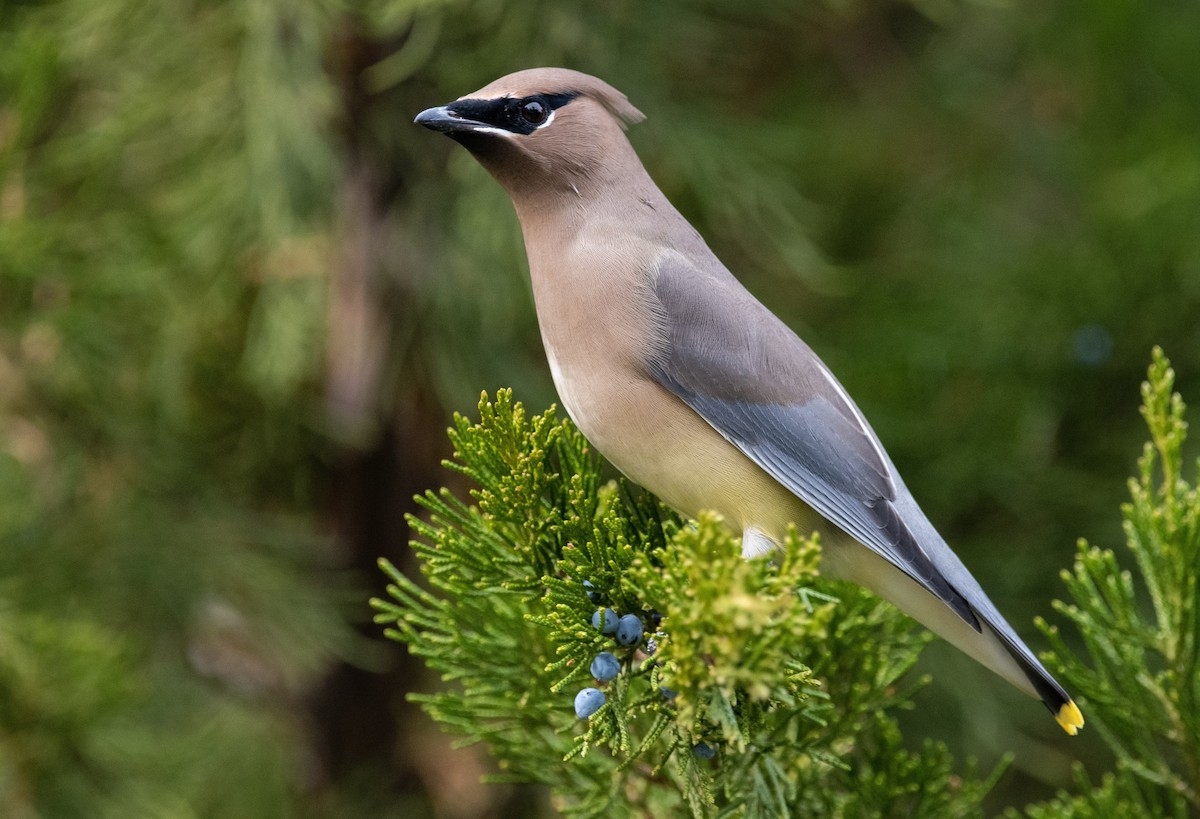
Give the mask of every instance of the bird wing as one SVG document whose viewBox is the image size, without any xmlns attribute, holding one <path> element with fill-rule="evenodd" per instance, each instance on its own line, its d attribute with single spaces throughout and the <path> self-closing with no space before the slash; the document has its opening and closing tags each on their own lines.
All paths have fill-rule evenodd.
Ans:
<svg viewBox="0 0 1200 819">
<path fill-rule="evenodd" d="M 897 483 L 879 441 L 843 387 L 809 347 L 726 271 L 703 272 L 680 254 L 668 253 L 658 260 L 651 278 L 658 317 L 662 324 L 661 343 L 647 362 L 651 375 L 765 471 L 836 526 L 882 556 L 944 602 L 977 631 L 981 628 L 965 598 L 946 578 L 922 548 L 897 507 Z"/>
</svg>

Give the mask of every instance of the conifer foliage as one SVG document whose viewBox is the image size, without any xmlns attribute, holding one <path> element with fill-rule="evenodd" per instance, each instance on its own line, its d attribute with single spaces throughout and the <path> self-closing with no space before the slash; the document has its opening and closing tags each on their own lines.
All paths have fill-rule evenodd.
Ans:
<svg viewBox="0 0 1200 819">
<path fill-rule="evenodd" d="M 737 540 L 712 515 L 688 524 L 648 495 L 602 477 L 603 465 L 581 434 L 552 410 L 532 417 L 504 390 L 493 399 L 482 397 L 477 424 L 457 415 L 451 434 L 456 458 L 447 465 L 473 482 L 470 503 L 445 490 L 422 497 L 429 520 L 411 520 L 428 589 L 408 579 L 385 561 L 391 599 L 374 601 L 379 620 L 451 684 L 445 691 L 419 697 L 429 714 L 466 743 L 486 742 L 508 778 L 550 785 L 558 808 L 570 815 L 877 815 L 885 809 L 916 817 L 972 814 L 991 783 L 952 775 L 949 753 L 934 743 L 913 754 L 903 749 L 891 714 L 912 691 L 897 684 L 927 639 L 909 620 L 865 592 L 818 577 L 819 545 L 794 533 L 774 560 L 743 560 Z M 627 647 L 602 630 L 611 613 L 640 620 L 648 639 Z M 616 657 L 621 669 L 610 682 L 592 678 L 592 662 L 606 651 Z M 602 706 L 589 693 L 586 719 L 576 715 L 576 695 L 590 687 L 603 691 Z"/>
<path fill-rule="evenodd" d="M 419 697 L 432 717 L 465 743 L 486 742 L 508 778 L 547 784 L 566 815 L 821 816 L 975 816 L 1000 771 L 983 780 L 973 769 L 954 776 L 952 758 L 942 746 L 927 742 L 918 754 L 905 749 L 892 715 L 913 692 L 900 681 L 929 637 L 909 620 L 863 591 L 819 577 L 819 544 L 792 531 L 785 549 L 768 560 L 743 560 L 737 542 L 714 515 L 687 523 L 648 495 L 602 477 L 605 468 L 578 431 L 552 410 L 530 418 L 508 390 L 480 401 L 478 424 L 456 415 L 452 468 L 473 483 L 470 503 L 445 490 L 423 496 L 429 520 L 411 519 L 427 587 L 406 578 L 385 561 L 391 600 L 374 600 L 378 620 L 450 683 L 444 691 Z M 1133 568 L 1123 568 L 1115 552 L 1082 542 L 1073 568 L 1062 573 L 1070 601 L 1055 604 L 1080 635 L 1073 643 L 1044 621 L 1038 623 L 1054 647 L 1047 660 L 1080 699 L 1089 732 L 1113 750 L 1117 767 L 1097 778 L 1076 765 L 1076 791 L 1023 809 L 1030 817 L 1191 816 L 1200 811 L 1200 491 L 1184 477 L 1185 408 L 1166 357 L 1157 348 L 1141 396 L 1150 435 L 1122 512 Z M 605 627 L 610 618 L 632 616 L 644 626 L 647 640 L 622 646 Z M 577 716 L 574 697 L 587 688 L 590 705 Z"/>
<path fill-rule="evenodd" d="M 1076 625 L 1086 648 L 1086 658 L 1071 650 L 1054 628 L 1040 624 L 1056 648 L 1052 660 L 1082 697 L 1089 728 L 1098 731 L 1117 758 L 1117 769 L 1094 788 L 1080 768 L 1076 776 L 1081 794 L 1029 810 L 1032 816 L 1183 816 L 1200 814 L 1200 551 L 1200 490 L 1185 478 L 1183 451 L 1187 430 L 1182 397 L 1174 392 L 1175 374 L 1161 350 L 1155 349 L 1147 380 L 1142 386 L 1142 412 L 1150 431 L 1135 478 L 1130 481 L 1131 500 L 1122 507 L 1127 546 L 1135 568 L 1124 568 L 1114 551 L 1081 542 L 1074 566 L 1063 574 L 1071 600 L 1055 606 Z"/>
</svg>

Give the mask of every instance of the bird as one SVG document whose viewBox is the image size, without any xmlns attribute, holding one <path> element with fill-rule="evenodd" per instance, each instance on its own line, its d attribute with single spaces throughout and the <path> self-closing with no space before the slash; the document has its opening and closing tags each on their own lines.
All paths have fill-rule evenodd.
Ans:
<svg viewBox="0 0 1200 819">
<path fill-rule="evenodd" d="M 596 77 L 566 68 L 533 68 L 510 74 L 454 101 L 422 111 L 413 121 L 458 142 L 502 185 L 515 207 L 525 244 L 538 322 L 553 382 L 569 417 L 597 450 L 622 473 L 686 516 L 714 510 L 742 538 L 742 553 L 751 558 L 779 549 L 790 526 L 821 534 L 823 572 L 859 584 L 885 599 L 1027 694 L 1041 700 L 1068 734 L 1075 735 L 1084 723 L 1082 712 L 1011 627 L 922 511 L 874 431 L 844 387 L 811 348 L 742 285 L 654 183 L 626 136 L 626 127 L 645 118 L 623 93 Z"/>
</svg>

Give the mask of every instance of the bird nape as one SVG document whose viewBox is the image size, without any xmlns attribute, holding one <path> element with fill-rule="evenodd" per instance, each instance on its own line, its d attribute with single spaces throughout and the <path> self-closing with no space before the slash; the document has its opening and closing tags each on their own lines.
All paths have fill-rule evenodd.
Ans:
<svg viewBox="0 0 1200 819">
<path fill-rule="evenodd" d="M 739 283 L 653 183 L 623 132 L 626 126 L 643 118 L 622 93 L 597 78 L 566 69 L 542 68 L 513 73 L 455 101 L 419 113 L 415 122 L 450 136 L 469 150 L 509 193 L 521 222 L 544 347 L 561 401 L 577 426 L 615 467 L 687 516 L 713 509 L 741 534 L 746 555 L 778 548 L 789 525 L 822 533 L 825 571 L 873 590 L 1050 709 L 1061 726 L 1073 736 L 1085 722 L 1077 706 L 1010 626 L 918 506 L 873 430 L 841 384 L 808 346 Z"/>
</svg>

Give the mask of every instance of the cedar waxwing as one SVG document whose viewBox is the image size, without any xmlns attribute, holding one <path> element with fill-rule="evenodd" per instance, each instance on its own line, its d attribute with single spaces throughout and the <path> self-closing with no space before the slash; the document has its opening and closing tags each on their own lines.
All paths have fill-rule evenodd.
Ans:
<svg viewBox="0 0 1200 819">
<path fill-rule="evenodd" d="M 824 571 L 874 591 L 1031 696 L 1040 698 L 1070 735 L 1084 724 L 1077 706 L 1017 635 L 924 515 L 858 407 L 814 352 L 737 281 L 651 180 L 623 132 L 626 125 L 644 118 L 619 91 L 593 77 L 566 69 L 542 68 L 510 74 L 457 101 L 421 112 L 414 122 L 446 134 L 469 150 L 509 193 L 521 222 L 543 342 L 557 391 L 567 412 L 592 444 L 623 473 L 687 516 L 713 509 L 741 534 L 747 557 L 776 549 L 790 524 L 822 535 Z"/>
</svg>

